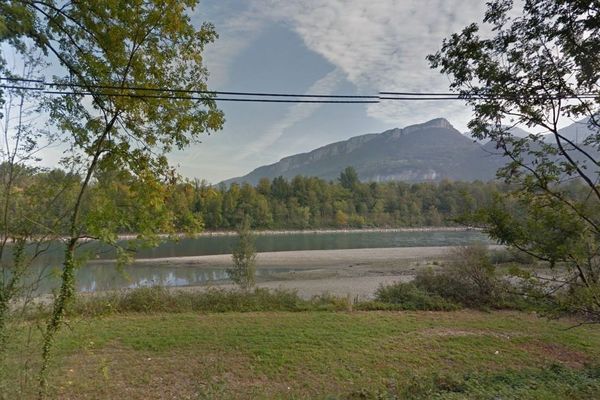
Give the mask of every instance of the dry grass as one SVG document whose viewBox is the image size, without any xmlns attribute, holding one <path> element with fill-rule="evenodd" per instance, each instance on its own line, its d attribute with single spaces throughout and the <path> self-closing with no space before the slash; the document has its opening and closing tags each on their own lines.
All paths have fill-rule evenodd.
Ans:
<svg viewBox="0 0 600 400">
<path fill-rule="evenodd" d="M 413 382 L 430 382 L 436 390 L 445 387 L 435 379 L 458 376 L 461 382 L 462 377 L 483 374 L 479 379 L 510 374 L 511 379 L 528 384 L 530 374 L 546 373 L 544 369 L 556 364 L 565 367 L 558 374 L 579 374 L 583 367 L 600 356 L 600 331 L 591 325 L 566 331 L 567 323 L 547 321 L 526 313 L 457 311 L 451 312 L 273 312 L 209 314 L 144 314 L 112 316 L 71 324 L 71 329 L 64 330 L 58 341 L 52 392 L 54 397 L 64 399 L 126 398 L 131 399 L 165 399 L 346 398 L 359 394 L 373 399 L 380 393 L 420 393 L 424 390 Z M 565 377 L 564 387 L 551 388 L 551 392 L 585 393 L 592 385 L 585 379 L 581 390 Z M 562 380 L 551 374 L 547 385 L 553 385 Z M 28 398 L 32 392 L 26 390 L 22 398 Z M 16 347 L 13 352 L 14 361 L 18 355 Z"/>
</svg>

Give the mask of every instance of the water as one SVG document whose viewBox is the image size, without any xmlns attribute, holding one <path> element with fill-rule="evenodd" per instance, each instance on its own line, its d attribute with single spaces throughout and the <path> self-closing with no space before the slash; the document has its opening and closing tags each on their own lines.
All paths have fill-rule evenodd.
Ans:
<svg viewBox="0 0 600 400">
<path fill-rule="evenodd" d="M 114 258 L 114 253 L 108 249 L 102 249 L 93 243 L 83 245 L 83 250 L 89 252 L 92 261 L 79 269 L 77 273 L 77 289 L 85 292 L 160 285 L 169 286 L 185 286 L 227 282 L 227 274 L 224 268 L 214 268 L 187 266 L 174 266 L 155 264 L 135 264 L 119 269 L 110 260 Z M 258 252 L 366 248 L 452 246 L 487 241 L 486 236 L 476 231 L 426 231 L 421 232 L 349 232 L 272 235 L 260 235 L 256 237 L 256 247 Z M 166 242 L 155 248 L 142 250 L 137 253 L 137 258 L 160 258 L 223 254 L 229 254 L 237 241 L 236 236 L 205 236 L 196 238 L 189 238 Z M 60 262 L 62 254 L 61 248 L 55 248 L 34 266 L 34 271 L 37 275 L 44 274 L 49 276 L 41 282 L 36 292 L 41 293 L 48 293 L 57 285 Z M 293 271 L 285 266 L 278 269 L 261 269 L 258 264 L 257 273 L 258 277 L 267 278 L 269 274 Z M 94 259 L 102 261 L 96 263 Z"/>
<path fill-rule="evenodd" d="M 257 235 L 256 240 L 256 247 L 258 252 L 290 251 L 299 250 L 319 250 L 365 248 L 412 247 L 443 246 L 461 245 L 486 240 L 485 234 L 475 231 L 446 231 L 396 232 L 388 231 L 386 232 L 349 232 L 264 235 Z M 235 245 L 237 240 L 235 236 L 207 236 L 191 239 L 182 239 L 176 242 L 165 243 L 156 248 L 144 250 L 138 253 L 138 258 L 155 258 L 223 254 L 229 254 Z"/>
</svg>

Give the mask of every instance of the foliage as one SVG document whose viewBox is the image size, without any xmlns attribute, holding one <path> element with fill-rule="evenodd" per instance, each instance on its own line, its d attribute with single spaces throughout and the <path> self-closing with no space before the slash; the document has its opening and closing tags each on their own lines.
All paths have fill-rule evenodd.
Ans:
<svg viewBox="0 0 600 400">
<path fill-rule="evenodd" d="M 453 260 L 441 270 L 436 273 L 430 270 L 418 273 L 414 281 L 415 285 L 426 291 L 439 295 L 448 300 L 453 301 L 466 307 L 484 309 L 492 308 L 497 309 L 534 310 L 540 311 L 546 310 L 547 302 L 536 288 L 530 288 L 526 284 L 514 282 L 513 277 L 510 273 L 505 275 L 501 274 L 493 263 L 493 252 L 488 251 L 484 245 L 463 246 L 455 248 L 452 255 Z M 518 253 L 513 253 L 517 260 L 526 260 Z M 525 268 L 529 268 L 531 264 L 525 264 Z"/>
<path fill-rule="evenodd" d="M 380 287 L 376 293 L 376 300 L 384 304 L 399 305 L 401 309 L 425 310 L 450 310 L 464 307 L 478 309 L 534 309 L 540 311 L 546 311 L 545 304 L 540 299 L 540 293 L 529 289 L 512 285 L 506 276 L 500 276 L 491 261 L 490 254 L 484 245 L 474 245 L 455 248 L 453 252 L 453 258 L 451 262 L 436 271 L 430 269 L 418 272 L 413 282 L 405 283 L 401 282 L 387 286 Z M 364 305 L 365 309 L 375 309 L 378 304 Z M 386 309 L 383 304 L 381 309 Z"/>
<path fill-rule="evenodd" d="M 199 215 L 207 230 L 236 229 L 245 215 L 250 218 L 252 229 L 295 229 L 380 227 L 385 228 L 395 227 L 456 225 L 461 217 L 491 203 L 494 192 L 507 190 L 505 186 L 494 183 L 482 183 L 450 182 L 409 184 L 400 182 L 370 183 L 355 182 L 349 190 L 337 182 L 328 182 L 318 178 L 298 176 L 289 181 L 281 177 L 272 180 L 262 179 L 256 187 L 246 184 L 215 187 L 201 182 L 182 184 L 177 190 L 186 194 L 186 203 L 182 202 L 180 208 L 172 211 L 178 214 L 191 210 Z"/>
<path fill-rule="evenodd" d="M 257 288 L 253 290 L 230 290 L 215 288 L 204 290 L 192 291 L 171 289 L 155 286 L 156 287 L 140 288 L 93 295 L 78 295 L 68 313 L 70 318 L 81 317 L 87 318 L 132 313 L 175 313 L 198 312 L 207 313 L 287 311 L 292 312 L 330 310 L 328 311 L 345 310 L 346 306 L 343 300 L 332 296 L 317 296 L 308 300 L 302 299 L 295 291 L 272 290 Z M 49 311 L 43 309 L 29 315 L 34 319 Z"/>
<path fill-rule="evenodd" d="M 74 294 L 75 270 L 79 262 L 77 249 L 82 238 L 92 238 L 117 247 L 116 234 L 121 229 L 133 230 L 138 234 L 136 245 L 154 242 L 158 232 L 173 232 L 173 216 L 166 207 L 169 186 L 178 178 L 168 164 L 166 154 L 174 148 L 182 149 L 203 134 L 220 128 L 224 118 L 209 95 L 197 98 L 169 95 L 149 88 L 173 88 L 206 93 L 207 70 L 202 66 L 202 53 L 205 46 L 217 37 L 213 26 L 205 23 L 198 29 L 191 24 L 189 11 L 196 5 L 196 0 L 154 0 L 146 2 L 117 1 L 113 2 L 69 2 L 65 4 L 51 0 L 44 2 L 2 1 L 0 17 L 0 40 L 22 54 L 27 43 L 32 43 L 51 59 L 57 59 L 62 69 L 55 79 L 67 93 L 40 102 L 65 149 L 60 165 L 81 177 L 74 190 L 65 193 L 74 196 L 65 198 L 66 211 L 63 216 L 66 241 L 61 287 L 54 303 L 54 310 L 46 325 L 40 381 L 40 398 L 44 394 L 48 364 L 53 341 Z M 127 196 L 115 197 L 113 187 L 101 183 L 106 174 L 127 182 Z M 128 259 L 127 247 L 117 251 Z"/>
<path fill-rule="evenodd" d="M 598 118 L 600 111 L 600 37 L 598 33 L 600 10 L 596 1 L 538 0 L 525 0 L 521 14 L 513 12 L 513 0 L 496 0 L 489 3 L 484 21 L 493 33 L 488 37 L 479 34 L 479 25 L 472 24 L 445 40 L 438 54 L 429 56 L 430 65 L 449 75 L 452 89 L 458 91 L 473 109 L 474 117 L 468 126 L 477 139 L 489 139 L 510 162 L 497 173 L 514 187 L 514 192 L 500 198 L 480 215 L 480 222 L 494 238 L 553 265 L 567 266 L 567 271 L 555 280 L 555 286 L 568 287 L 564 293 L 587 293 L 577 298 L 588 302 L 578 304 L 590 321 L 600 322 L 600 294 L 598 290 L 600 275 L 600 195 L 599 176 L 600 124 Z M 560 133 L 559 126 L 565 121 L 575 120 L 586 125 L 590 132 L 581 142 Z M 523 125 L 540 132 L 524 138 L 515 136 L 510 128 Z M 573 181 L 586 189 L 572 191 Z"/>
<path fill-rule="evenodd" d="M 238 242 L 232 252 L 233 267 L 227 270 L 229 278 L 243 289 L 248 289 L 254 286 L 256 282 L 256 249 L 254 244 L 255 240 L 254 236 L 250 228 L 250 221 L 246 216 L 238 229 Z"/>
<path fill-rule="evenodd" d="M 60 205 L 56 198 L 57 189 L 52 187 L 52 183 L 34 164 L 38 159 L 37 155 L 47 144 L 52 143 L 53 137 L 48 135 L 44 144 L 38 142 L 43 133 L 35 128 L 36 114 L 40 108 L 30 104 L 41 100 L 41 93 L 11 88 L 0 91 L 0 142 L 0 354 L 0 398 L 5 398 L 2 394 L 10 383 L 4 378 L 7 368 L 4 357 L 14 325 L 19 322 L 15 320 L 15 306 L 22 312 L 26 311 L 33 296 L 32 292 L 40 278 L 31 275 L 30 267 L 34 260 L 46 251 L 51 240 L 56 239 L 55 230 L 59 224 L 60 217 L 55 213 L 48 212 L 48 208 L 58 209 Z M 20 49 L 24 62 L 23 66 L 10 68 L 4 65 L 0 54 L 0 72 L 3 76 L 36 79 L 46 65 L 38 51 L 24 45 Z M 15 304 L 18 298 L 18 308 Z"/>
<path fill-rule="evenodd" d="M 346 189 L 350 190 L 354 189 L 356 185 L 360 182 L 356 170 L 352 167 L 347 167 L 341 173 L 339 179 L 340 185 Z"/>
<path fill-rule="evenodd" d="M 510 190 L 506 185 L 492 182 L 450 182 L 409 184 L 401 182 L 357 182 L 350 191 L 337 182 L 327 182 L 318 178 L 297 176 L 291 182 L 279 177 L 271 181 L 264 179 L 256 186 L 232 184 L 228 187 L 216 187 L 200 181 L 182 182 L 154 182 L 152 187 L 164 197 L 140 195 L 145 183 L 126 171 L 102 171 L 89 186 L 89 194 L 85 212 L 86 218 L 82 233 L 90 237 L 112 234 L 140 233 L 148 219 L 155 215 L 153 225 L 157 232 L 195 232 L 202 228 L 212 230 L 236 230 L 245 216 L 251 218 L 251 229 L 307 229 L 340 228 L 451 226 L 474 223 L 466 218 L 477 210 L 491 205 L 496 194 Z M 61 190 L 62 203 L 42 203 L 40 210 L 47 211 L 40 224 L 33 225 L 32 229 L 42 229 L 74 203 L 81 180 L 79 175 L 56 169 L 50 171 L 27 170 L 22 172 L 23 179 L 14 186 L 33 195 L 45 185 L 44 197 L 51 199 Z M 66 235 L 68 231 L 65 219 L 54 227 L 55 232 Z M 574 186 L 573 190 L 582 190 Z"/>
<path fill-rule="evenodd" d="M 490 251 L 489 256 L 491 263 L 497 266 L 504 264 L 509 264 L 525 266 L 530 266 L 535 264 L 536 259 L 528 254 L 519 250 L 515 248 L 506 248 L 497 250 Z"/>
<path fill-rule="evenodd" d="M 387 304 L 397 305 L 399 309 L 410 310 L 446 311 L 459 309 L 461 307 L 458 304 L 446 299 L 441 296 L 427 291 L 418 287 L 412 283 L 404 283 L 400 282 L 392 285 L 378 287 L 375 296 L 375 300 L 380 303 Z M 370 304 L 360 305 L 359 309 L 381 309 L 385 309 L 385 306 L 378 305 L 376 302 Z"/>
</svg>

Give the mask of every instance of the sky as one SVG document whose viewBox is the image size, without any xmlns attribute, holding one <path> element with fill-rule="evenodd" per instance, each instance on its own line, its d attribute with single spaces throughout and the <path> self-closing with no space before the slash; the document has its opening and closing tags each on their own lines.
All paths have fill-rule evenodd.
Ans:
<svg viewBox="0 0 600 400">
<path fill-rule="evenodd" d="M 228 91 L 291 93 L 297 94 L 376 95 L 381 91 L 426 92 L 448 92 L 449 78 L 430 68 L 425 57 L 439 50 L 444 39 L 471 23 L 482 21 L 486 2 L 482 0 L 200 0 L 198 6 L 190 13 L 192 21 L 198 27 L 205 22 L 213 23 L 220 37 L 204 51 L 204 63 L 210 73 L 208 85 L 211 90 Z M 472 112 L 460 101 L 433 101 L 407 102 L 389 101 L 375 104 L 218 103 L 226 118 L 223 129 L 204 138 L 183 151 L 174 151 L 168 158 L 184 177 L 203 179 L 213 183 L 246 174 L 260 166 L 274 163 L 287 156 L 312 150 L 330 143 L 369 133 L 377 133 L 394 128 L 401 128 L 441 117 L 445 118 L 464 133 Z M 44 149 L 44 166 L 54 167 L 65 150 L 58 145 Z"/>
<path fill-rule="evenodd" d="M 201 0 L 192 17 L 193 23 L 212 22 L 220 38 L 205 51 L 204 60 L 210 73 L 209 86 L 213 90 L 352 95 L 376 94 L 380 91 L 448 91 L 449 79 L 429 67 L 425 57 L 439 49 L 443 39 L 472 22 L 482 21 L 486 1 L 472 0 Z M 171 155 L 171 160 L 185 177 L 205 179 L 213 183 L 247 173 L 259 166 L 276 162 L 286 156 L 309 151 L 324 145 L 366 133 L 375 133 L 397 127 L 402 127 L 440 117 L 447 118 L 459 131 L 465 131 L 471 113 L 460 101 L 394 102 L 352 105 L 236 103 L 218 103 L 225 114 L 226 121 L 222 130 L 204 138 L 201 143 Z"/>
</svg>

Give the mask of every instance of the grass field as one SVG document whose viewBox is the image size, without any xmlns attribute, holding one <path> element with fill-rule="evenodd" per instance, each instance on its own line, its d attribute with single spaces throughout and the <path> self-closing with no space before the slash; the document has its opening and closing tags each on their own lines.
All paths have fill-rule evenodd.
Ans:
<svg viewBox="0 0 600 400">
<path fill-rule="evenodd" d="M 51 392 L 52 397 L 64 399 L 163 399 L 238 399 L 271 398 L 374 399 L 415 398 L 532 399 L 600 398 L 600 368 L 593 368 L 600 356 L 600 329 L 596 326 L 583 326 L 567 330 L 574 323 L 549 321 L 527 313 L 458 311 L 452 312 L 274 312 L 205 314 L 191 313 L 169 314 L 130 314 L 75 321 L 62 331 L 57 343 Z M 12 362 L 21 364 L 29 358 L 22 338 L 8 354 Z M 30 386 L 22 376 L 15 376 L 10 398 L 18 398 L 19 386 Z M 38 339 L 34 331 L 30 347 L 36 349 Z M 19 395 L 25 398 L 34 395 L 26 390 Z M 30 359 L 30 367 L 35 370 L 36 359 Z"/>
</svg>

